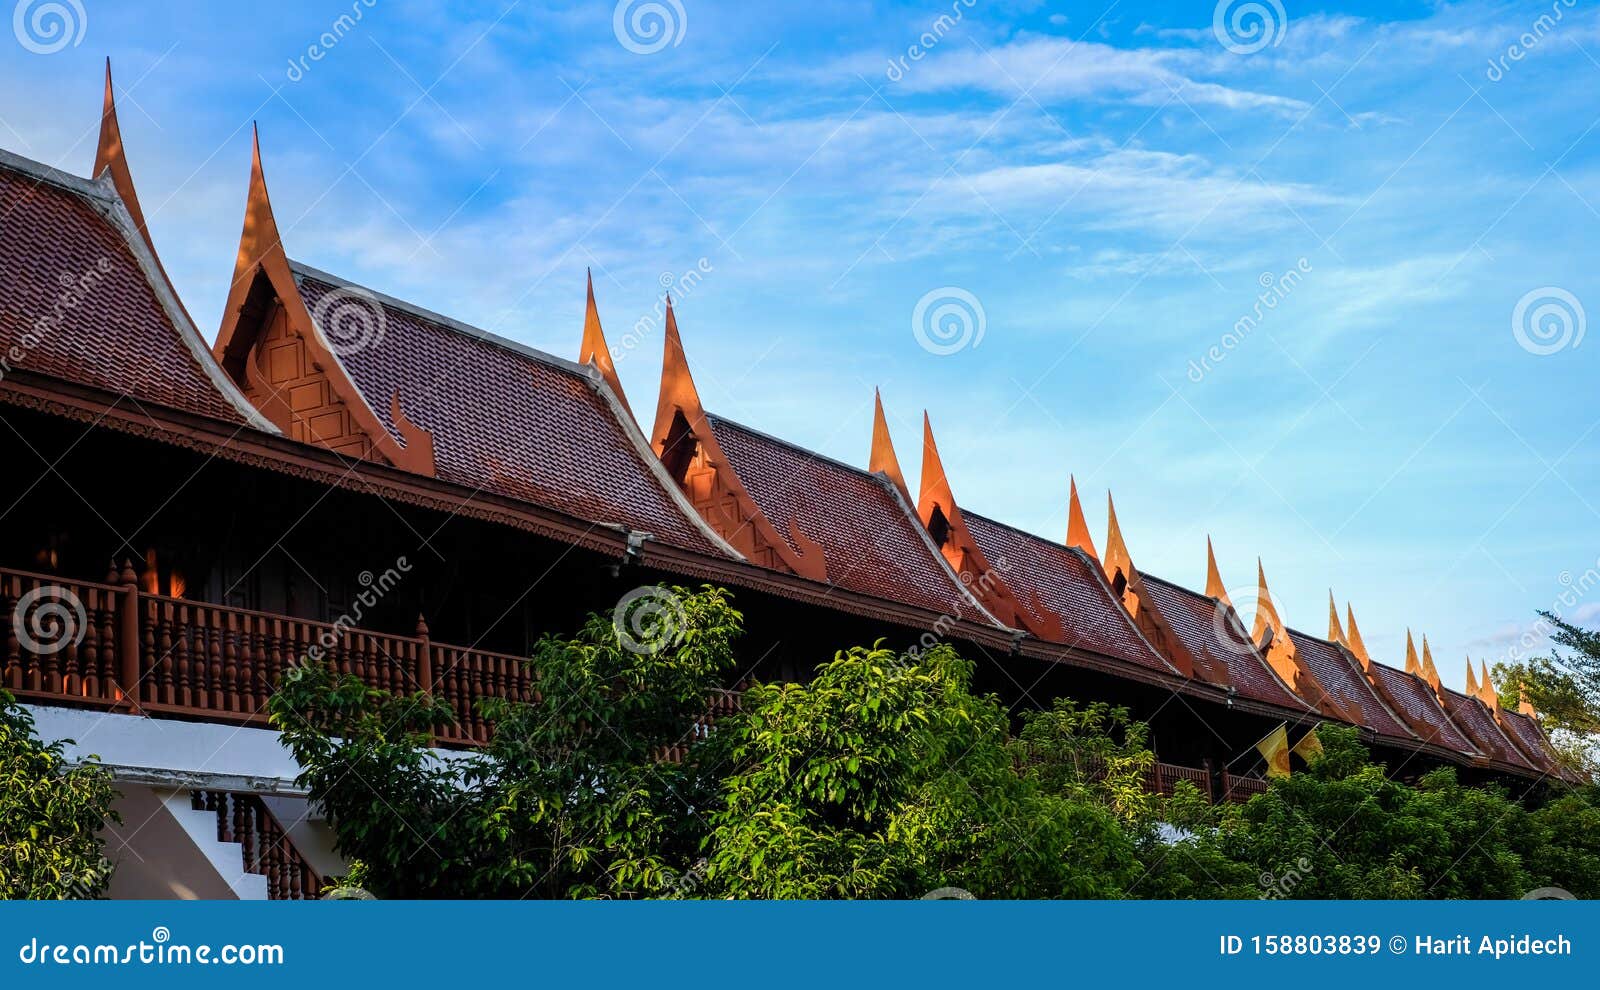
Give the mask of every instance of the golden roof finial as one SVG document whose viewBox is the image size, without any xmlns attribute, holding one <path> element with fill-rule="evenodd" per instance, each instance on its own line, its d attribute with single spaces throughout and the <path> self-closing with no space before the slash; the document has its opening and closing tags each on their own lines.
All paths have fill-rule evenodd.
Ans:
<svg viewBox="0 0 1600 990">
<path fill-rule="evenodd" d="M 1346 613 L 1346 622 L 1347 646 L 1354 655 L 1366 666 L 1370 666 L 1371 660 L 1370 654 L 1365 645 L 1354 615 L 1352 607 L 1347 602 Z"/>
<path fill-rule="evenodd" d="M 1114 580 L 1120 569 L 1126 581 L 1132 581 L 1135 573 L 1130 553 L 1124 539 L 1117 516 L 1112 495 L 1108 490 L 1107 496 L 1108 516 L 1108 528 L 1104 566 L 1108 579 Z"/>
<path fill-rule="evenodd" d="M 627 399 L 616 370 L 612 355 L 605 338 L 597 308 L 591 272 L 586 271 L 587 293 L 584 327 L 578 360 L 580 364 L 594 364 L 605 382 L 609 386 L 628 415 L 633 418 L 633 413 Z"/>
<path fill-rule="evenodd" d="M 1206 541 L 1207 545 L 1207 575 L 1205 592 L 1207 596 L 1232 606 L 1226 587 L 1223 581 L 1217 564 L 1211 539 L 1208 534 Z"/>
<path fill-rule="evenodd" d="M 1489 669 L 1484 661 L 1480 660 L 1480 695 L 1485 704 L 1497 711 L 1499 710 L 1499 695 L 1490 677 Z"/>
<path fill-rule="evenodd" d="M 892 481 L 905 499 L 907 506 L 914 506 L 914 501 L 911 497 L 894 449 L 879 391 L 874 389 L 874 418 L 869 461 L 869 471 L 884 474 Z"/>
<path fill-rule="evenodd" d="M 1469 656 L 1466 663 L 1466 694 L 1473 697 L 1481 699 L 1481 693 L 1471 661 Z"/>
<path fill-rule="evenodd" d="M 1075 476 L 1069 475 L 1069 514 L 1066 546 L 1082 549 L 1090 558 L 1099 561 L 1099 555 L 1096 549 L 1086 521 L 1075 482 Z"/>
<path fill-rule="evenodd" d="M 1406 638 L 1405 672 L 1421 676 L 1423 669 L 1414 642 L 1412 631 L 1407 627 Z"/>
<path fill-rule="evenodd" d="M 1264 633 L 1270 629 L 1273 633 L 1273 638 L 1288 640 L 1287 631 L 1281 618 L 1275 607 L 1260 558 L 1258 558 L 1258 592 L 1252 636 L 1258 644 L 1262 641 Z"/>
<path fill-rule="evenodd" d="M 1341 645 L 1348 646 L 1348 640 L 1340 624 L 1340 620 L 1333 592 L 1330 587 L 1328 600 L 1329 610 L 1329 628 L 1328 637 L 1329 641 Z"/>
</svg>

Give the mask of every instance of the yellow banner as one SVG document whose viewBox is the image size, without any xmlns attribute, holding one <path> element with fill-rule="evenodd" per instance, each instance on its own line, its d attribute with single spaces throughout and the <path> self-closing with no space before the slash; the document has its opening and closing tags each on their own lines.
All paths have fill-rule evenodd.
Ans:
<svg viewBox="0 0 1600 990">
<path fill-rule="evenodd" d="M 1286 724 L 1282 724 L 1255 746 L 1266 760 L 1268 776 L 1288 778 L 1291 774 L 1290 765 L 1290 749 L 1287 735 Z"/>
</svg>

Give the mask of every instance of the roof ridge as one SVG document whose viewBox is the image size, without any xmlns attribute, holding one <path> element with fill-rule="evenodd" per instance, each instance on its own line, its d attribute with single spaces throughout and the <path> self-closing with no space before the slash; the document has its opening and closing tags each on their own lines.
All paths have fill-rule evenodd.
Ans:
<svg viewBox="0 0 1600 990">
<path fill-rule="evenodd" d="M 846 470 L 868 479 L 878 479 L 880 474 L 847 462 L 835 457 L 812 450 L 799 444 L 708 410 L 705 415 L 715 423 L 733 427 Z"/>
<path fill-rule="evenodd" d="M 288 263 L 295 276 L 304 276 L 340 288 L 356 289 L 370 294 L 380 303 L 445 329 L 540 362 L 561 370 L 588 378 L 590 373 L 587 366 L 502 336 L 418 305 L 371 288 L 365 285 L 291 258 Z"/>
<path fill-rule="evenodd" d="M 20 173 L 36 180 L 57 186 L 75 194 L 99 200 L 103 203 L 121 202 L 108 178 L 105 182 L 93 178 L 88 178 L 62 170 L 0 147 L 0 168 Z"/>
</svg>

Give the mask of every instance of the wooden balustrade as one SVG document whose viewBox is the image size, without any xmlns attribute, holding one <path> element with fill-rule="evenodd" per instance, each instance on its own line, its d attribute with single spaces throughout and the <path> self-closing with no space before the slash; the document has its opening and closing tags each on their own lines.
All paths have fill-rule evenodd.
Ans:
<svg viewBox="0 0 1600 990">
<path fill-rule="evenodd" d="M 1223 773 L 1223 796 L 1224 800 L 1236 802 L 1243 802 L 1256 795 L 1264 793 L 1268 790 L 1268 782 L 1261 778 L 1240 776 L 1229 773 Z"/>
<path fill-rule="evenodd" d="M 1172 795 L 1179 781 L 1187 781 L 1194 785 L 1208 801 L 1213 800 L 1211 776 L 1207 770 L 1157 762 L 1153 769 L 1153 791 L 1167 797 Z"/>
<path fill-rule="evenodd" d="M 0 685 L 16 695 L 61 702 L 113 702 L 119 700 L 122 679 L 119 618 L 126 590 L 115 585 L 86 582 L 64 582 L 54 577 L 18 571 L 0 570 L 0 619 L 4 619 L 3 638 L 4 650 L 0 660 Z"/>
<path fill-rule="evenodd" d="M 294 846 L 281 824 L 257 795 L 210 791 L 194 791 L 191 795 L 194 810 L 213 812 L 216 816 L 218 841 L 240 843 L 245 872 L 266 877 L 268 900 L 296 900 L 317 898 L 323 885 L 322 879 Z"/>
<path fill-rule="evenodd" d="M 457 746 L 487 743 L 491 732 L 477 711 L 476 700 L 490 696 L 530 702 L 537 696 L 524 658 L 433 642 L 419 621 L 416 636 L 409 637 L 142 592 L 131 566 L 125 566 L 103 584 L 0 568 L 0 686 L 26 700 L 116 708 L 265 726 L 265 705 L 284 670 L 308 657 L 319 658 L 340 673 L 354 675 L 373 687 L 404 693 L 426 689 L 453 709 L 458 724 L 439 727 L 439 741 Z"/>
</svg>

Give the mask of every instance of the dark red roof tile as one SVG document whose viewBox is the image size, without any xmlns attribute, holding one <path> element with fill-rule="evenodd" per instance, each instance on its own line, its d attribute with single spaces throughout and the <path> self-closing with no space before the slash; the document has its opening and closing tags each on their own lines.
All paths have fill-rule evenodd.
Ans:
<svg viewBox="0 0 1600 990">
<path fill-rule="evenodd" d="M 1314 711 L 1311 705 L 1292 693 L 1271 669 L 1257 651 L 1246 648 L 1246 644 L 1238 643 L 1238 649 L 1230 648 L 1236 639 L 1219 640 L 1222 618 L 1217 612 L 1217 602 L 1210 597 L 1147 574 L 1141 574 L 1143 580 L 1159 612 L 1192 655 L 1206 657 L 1213 666 L 1227 669 L 1233 687 L 1244 697 L 1298 711 Z"/>
<path fill-rule="evenodd" d="M 1361 711 L 1363 725 L 1382 736 L 1408 740 L 1416 739 L 1415 734 L 1397 719 L 1373 690 L 1355 659 L 1347 655 L 1334 643 L 1290 629 L 1290 635 L 1300 661 L 1307 666 L 1333 700 L 1348 709 Z"/>
<path fill-rule="evenodd" d="M 1370 668 L 1392 705 L 1411 728 L 1423 741 L 1436 744 L 1467 755 L 1475 754 L 1476 748 L 1449 719 L 1429 684 L 1417 676 L 1374 662 Z"/>
<path fill-rule="evenodd" d="M 1549 751 L 1548 744 L 1541 729 L 1526 715 L 1516 711 L 1502 710 L 1502 726 L 1512 741 L 1537 769 L 1559 774 L 1561 769 L 1560 764 Z"/>
<path fill-rule="evenodd" d="M 245 422 L 244 413 L 223 393 L 203 339 L 165 307 L 125 233 L 108 217 L 117 202 L 109 185 L 50 174 L 48 169 L 7 156 L 0 158 L 0 354 L 10 366 L 154 404 L 233 423 Z"/>
<path fill-rule="evenodd" d="M 1060 621 L 1068 636 L 1067 645 L 1170 674 L 1176 670 L 1140 635 L 1126 611 L 1115 601 L 1097 566 L 1082 553 L 964 509 L 961 514 L 989 565 L 1025 602 L 1030 589 Z"/>
<path fill-rule="evenodd" d="M 342 349 L 339 360 L 388 431 L 401 439 L 390 414 L 390 397 L 399 389 L 406 418 L 433 434 L 436 469 L 441 479 L 549 508 L 597 524 L 622 525 L 683 549 L 725 555 L 668 487 L 667 480 L 608 403 L 585 368 L 495 337 L 371 292 L 369 296 L 382 306 L 381 327 L 365 335 L 366 343 Z M 306 307 L 315 313 L 320 300 L 346 283 L 298 264 L 295 268 Z"/>
<path fill-rule="evenodd" d="M 1479 752 L 1499 762 L 1529 769 L 1534 769 L 1528 761 L 1507 738 L 1499 727 L 1490 711 L 1482 702 L 1456 691 L 1446 688 L 1443 693 L 1443 706 L 1454 722 L 1470 736 Z"/>
<path fill-rule="evenodd" d="M 935 549 L 911 511 L 891 485 L 881 478 L 716 416 L 707 415 L 717 441 L 750 496 L 781 536 L 798 550 L 790 527 L 795 523 L 823 548 L 830 584 L 840 588 L 988 624 L 994 621 L 970 596 Z"/>
</svg>

